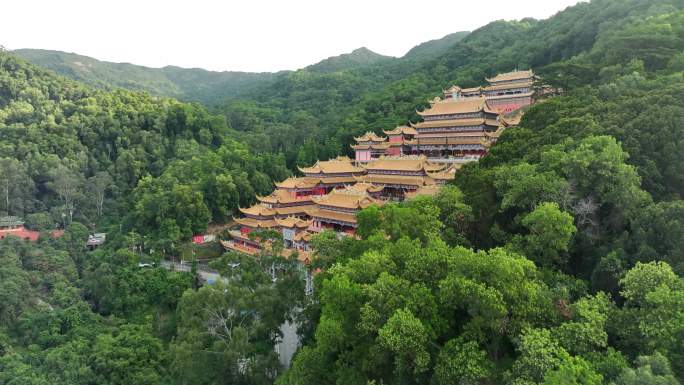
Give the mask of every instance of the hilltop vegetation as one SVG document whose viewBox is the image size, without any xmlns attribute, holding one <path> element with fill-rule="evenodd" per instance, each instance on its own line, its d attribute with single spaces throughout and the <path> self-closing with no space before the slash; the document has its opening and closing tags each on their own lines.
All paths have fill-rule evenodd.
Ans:
<svg viewBox="0 0 684 385">
<path fill-rule="evenodd" d="M 350 53 L 332 57 L 325 59 L 313 65 L 306 67 L 307 71 L 325 73 L 342 71 L 381 63 L 392 59 L 392 57 L 381 55 L 374 52 L 365 47 L 361 47 L 352 51 Z"/>
<path fill-rule="evenodd" d="M 684 3 L 677 0 L 598 0 L 571 7 L 546 20 L 496 21 L 465 36 L 442 53 L 426 60 L 400 59 L 331 72 L 303 70 L 279 75 L 273 82 L 210 113 L 202 106 L 125 90 L 99 91 L 33 66 L 11 54 L 0 53 L 0 186 L 11 186 L 1 194 L 0 210 L 27 217 L 37 228 L 67 227 L 64 238 L 32 244 L 14 239 L 0 241 L 0 384 L 423 384 L 675 384 L 684 380 L 684 161 L 680 150 L 684 144 Z M 230 280 L 199 288 L 193 274 L 138 267 L 138 263 L 179 256 L 189 237 L 212 221 L 224 221 L 299 165 L 346 153 L 352 136 L 368 129 L 378 132 L 417 117 L 414 112 L 449 84 L 478 85 L 486 75 L 530 66 L 565 94 L 544 100 L 528 109 L 518 128 L 507 129 L 485 159 L 462 168 L 453 183 L 436 196 L 365 209 L 358 215 L 360 240 L 325 232 L 314 239 L 315 295 L 304 299 L 302 274 L 294 262 L 265 253 L 257 258 L 227 253 L 211 265 Z M 297 317 L 302 344 L 289 369 L 280 367 L 274 352 L 281 323 Z M 90 226 L 108 231 L 108 243 L 93 253 L 82 248 Z"/>
<path fill-rule="evenodd" d="M 160 228 L 168 234 L 164 239 L 174 242 L 203 230 L 209 220 L 226 220 L 238 206 L 253 202 L 254 193 L 267 194 L 271 188 L 271 177 L 279 181 L 288 175 L 281 158 L 270 154 L 255 156 L 242 144 L 235 141 L 223 117 L 210 114 L 201 106 L 119 89 L 111 92 L 92 89 L 31 65 L 11 54 L 0 52 L 0 163 L 0 182 L 9 187 L 2 190 L 1 215 L 40 216 L 44 222 L 68 225 L 72 220 L 90 225 L 122 222 L 139 231 Z M 163 214 L 159 219 L 136 217 L 135 205 L 149 210 L 148 215 Z M 186 220 L 179 212 L 193 205 L 196 220 Z M 144 201 L 154 193 L 156 208 L 146 207 Z M 155 186 L 172 186 L 159 191 Z"/>
<path fill-rule="evenodd" d="M 184 68 L 173 66 L 168 66 L 161 68 L 152 68 L 126 63 L 116 63 L 103 61 L 77 54 L 51 50 L 33 49 L 18 49 L 11 52 L 32 63 L 54 71 L 59 74 L 95 87 L 110 90 L 121 88 L 137 91 L 147 91 L 153 95 L 170 97 L 186 101 L 196 101 L 210 107 L 238 97 L 250 97 L 255 93 L 266 92 L 279 79 L 286 78 L 292 71 L 254 73 L 230 71 L 217 72 L 196 68 Z M 323 74 L 345 72 L 392 63 L 421 62 L 442 53 L 451 45 L 463 38 L 468 32 L 458 32 L 416 46 L 403 57 L 398 59 L 378 54 L 364 47 L 359 48 L 349 53 L 325 59 L 296 72 L 309 72 L 315 74 Z"/>
<path fill-rule="evenodd" d="M 272 81 L 278 75 L 274 73 L 253 73 L 229 71 L 219 72 L 195 68 L 183 68 L 172 66 L 160 68 L 152 68 L 126 63 L 116 63 L 98 60 L 86 56 L 58 51 L 35 49 L 19 49 L 12 52 L 30 62 L 52 70 L 62 75 L 95 87 L 110 90 L 118 87 L 138 91 L 146 91 L 154 95 L 171 97 L 187 101 L 195 101 L 210 105 L 216 102 L 246 93 L 262 84 Z"/>
<path fill-rule="evenodd" d="M 452 46 L 467 36 L 470 32 L 464 31 L 452 33 L 438 39 L 432 40 L 419 44 L 408 51 L 402 59 L 422 60 L 425 61 L 440 56 Z"/>
</svg>

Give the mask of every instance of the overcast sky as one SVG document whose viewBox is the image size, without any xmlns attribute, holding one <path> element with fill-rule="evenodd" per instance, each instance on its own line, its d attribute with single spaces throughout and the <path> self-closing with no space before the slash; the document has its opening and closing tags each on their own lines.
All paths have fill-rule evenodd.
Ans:
<svg viewBox="0 0 684 385">
<path fill-rule="evenodd" d="M 0 44 L 8 49 L 29 48 L 51 49 L 77 53 L 108 61 L 126 62 L 153 67 L 172 65 L 184 67 L 199 67 L 212 70 L 267 71 L 301 68 L 325 58 L 347 52 L 362 46 L 385 55 L 400 56 L 419 43 L 462 30 L 473 30 L 497 19 L 546 18 L 579 1 L 575 0 L 426 0 L 422 1 L 350 0 L 327 1 L 323 0 L 244 0 L 240 1 L 222 0 L 3 0 L 1 5 Z"/>
</svg>

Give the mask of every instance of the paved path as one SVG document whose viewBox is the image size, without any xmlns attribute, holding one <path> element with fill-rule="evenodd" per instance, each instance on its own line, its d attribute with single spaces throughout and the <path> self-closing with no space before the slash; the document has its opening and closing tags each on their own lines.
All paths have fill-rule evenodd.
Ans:
<svg viewBox="0 0 684 385">
<path fill-rule="evenodd" d="M 297 324 L 287 321 L 279 327 L 283 335 L 282 340 L 277 343 L 275 347 L 275 350 L 279 357 L 279 361 L 284 367 L 289 368 L 293 356 L 297 350 L 300 344 L 300 340 L 297 331 Z"/>
<path fill-rule="evenodd" d="M 215 271 L 204 267 L 200 264 L 197 269 L 198 274 L 200 278 L 210 283 L 216 282 L 220 280 L 227 283 L 228 282 L 228 278 L 223 277 Z M 165 260 L 161 262 L 161 266 L 169 270 L 176 271 L 190 272 L 192 268 L 191 264 L 181 263 L 177 263 Z"/>
</svg>

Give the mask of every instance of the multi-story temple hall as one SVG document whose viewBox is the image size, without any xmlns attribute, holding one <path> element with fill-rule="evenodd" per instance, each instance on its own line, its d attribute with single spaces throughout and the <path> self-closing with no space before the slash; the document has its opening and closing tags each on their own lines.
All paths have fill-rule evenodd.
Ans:
<svg viewBox="0 0 684 385">
<path fill-rule="evenodd" d="M 370 132 L 355 138 L 357 143 L 351 146 L 355 153 L 355 160 L 360 163 L 367 162 L 385 155 L 426 155 L 432 162 L 449 162 L 460 163 L 476 160 L 485 155 L 490 147 L 495 143 L 502 131 L 513 123 L 502 115 L 510 113 L 533 103 L 535 74 L 530 70 L 500 74 L 487 80 L 491 84 L 485 87 L 467 88 L 463 89 L 455 85 L 443 92 L 443 98 L 436 97 L 429 101 L 430 107 L 416 113 L 422 118 L 422 122 L 414 123 L 409 122 L 409 126 L 401 126 L 389 131 L 383 131 L 388 137 L 382 137 Z"/>
<path fill-rule="evenodd" d="M 499 74 L 492 78 L 486 78 L 489 84 L 484 87 L 467 88 L 463 89 L 456 85 L 443 92 L 445 99 L 450 99 L 479 97 L 483 97 L 487 100 L 489 107 L 499 113 L 508 113 L 533 103 L 535 92 L 534 86 L 535 82 L 538 78 L 531 69 L 524 71 L 516 71 Z"/>
<path fill-rule="evenodd" d="M 430 101 L 430 108 L 417 112 L 423 119 L 422 123 L 410 123 L 410 127 L 398 127 L 391 131 L 385 131 L 389 139 L 368 133 L 356 138 L 357 144 L 352 146 L 355 152 L 355 160 L 359 163 L 366 163 L 385 155 L 425 155 L 430 161 L 443 163 L 444 162 L 462 163 L 466 161 L 476 160 L 487 153 L 506 126 L 505 120 L 501 119 L 496 111 L 490 108 L 487 100 L 483 97 L 439 99 L 438 97 Z"/>
</svg>

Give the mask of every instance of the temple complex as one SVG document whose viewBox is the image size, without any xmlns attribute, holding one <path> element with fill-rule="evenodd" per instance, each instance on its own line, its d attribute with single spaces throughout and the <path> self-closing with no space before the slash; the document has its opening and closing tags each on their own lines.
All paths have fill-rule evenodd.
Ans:
<svg viewBox="0 0 684 385">
<path fill-rule="evenodd" d="M 302 176 L 289 178 L 276 184 L 276 190 L 266 197 L 257 196 L 258 203 L 252 207 L 239 209 L 245 217 L 234 219 L 239 228 L 229 232 L 232 239 L 221 243 L 228 249 L 254 255 L 272 246 L 251 233 L 258 230 L 274 230 L 282 235 L 285 256 L 298 252 L 302 261 L 307 262 L 311 237 L 324 230 L 333 230 L 341 236 L 355 236 L 357 225 L 356 213 L 371 205 L 380 206 L 391 200 L 400 201 L 422 195 L 437 195 L 441 186 L 454 178 L 457 171 L 465 162 L 476 161 L 487 153 L 505 129 L 519 121 L 522 114 L 519 108 L 533 103 L 535 74 L 530 70 L 504 73 L 487 80 L 488 86 L 463 89 L 455 85 L 443 92 L 443 98 L 436 97 L 429 102 L 429 108 L 417 112 L 422 121 L 383 131 L 384 137 L 370 131 L 354 139 L 357 143 L 351 146 L 355 153 L 354 160 L 344 156 L 325 161 L 318 161 L 310 167 L 299 167 Z"/>
<path fill-rule="evenodd" d="M 483 87 L 463 88 L 455 85 L 443 91 L 443 98 L 437 97 L 429 101 L 430 107 L 416 113 L 422 118 L 422 122 L 414 123 L 387 131 L 383 131 L 386 137 L 382 137 L 370 132 L 355 138 L 356 144 L 351 146 L 354 151 L 357 164 L 367 163 L 384 156 L 425 155 L 434 162 L 461 163 L 476 160 L 485 155 L 506 127 L 514 125 L 520 114 L 514 119 L 505 118 L 504 114 L 515 115 L 515 111 L 534 102 L 536 76 L 532 70 L 501 73 L 492 78 L 487 78 L 489 85 Z"/>
<path fill-rule="evenodd" d="M 343 235 L 354 236 L 357 227 L 356 214 L 361 210 L 371 205 L 383 205 L 389 200 L 402 200 L 409 196 L 436 194 L 439 187 L 454 177 L 458 165 L 451 166 L 431 162 L 423 155 L 383 156 L 359 167 L 352 165 L 350 158 L 338 158 L 331 161 L 319 161 L 314 166 L 300 169 L 307 176 L 290 178 L 276 184 L 277 189 L 270 195 L 257 197 L 259 203 L 247 208 L 239 208 L 244 217 L 234 219 L 239 229 L 228 231 L 232 241 L 222 243 L 226 248 L 255 256 L 269 244 L 249 234 L 258 230 L 273 230 L 282 234 L 284 248 L 306 254 L 310 249 L 309 241 L 313 235 L 324 230 L 331 230 Z"/>
</svg>

